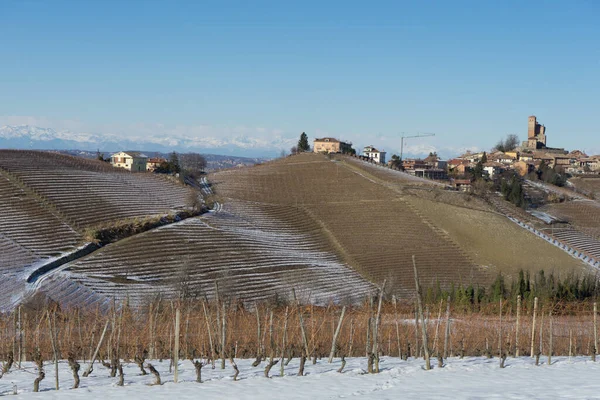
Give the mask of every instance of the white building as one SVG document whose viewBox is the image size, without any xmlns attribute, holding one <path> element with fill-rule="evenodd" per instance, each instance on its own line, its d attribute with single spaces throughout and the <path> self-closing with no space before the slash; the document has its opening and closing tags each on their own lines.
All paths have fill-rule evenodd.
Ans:
<svg viewBox="0 0 600 400">
<path fill-rule="evenodd" d="M 363 152 L 363 156 L 364 156 L 378 163 L 384 164 L 386 161 L 386 152 L 377 150 L 374 146 L 368 146 L 364 148 Z"/>
<path fill-rule="evenodd" d="M 147 163 L 148 157 L 140 152 L 131 152 L 122 152 L 116 153 L 111 156 L 111 164 L 115 167 L 124 168 L 131 171 L 136 172 L 145 172 L 147 169 Z"/>
</svg>

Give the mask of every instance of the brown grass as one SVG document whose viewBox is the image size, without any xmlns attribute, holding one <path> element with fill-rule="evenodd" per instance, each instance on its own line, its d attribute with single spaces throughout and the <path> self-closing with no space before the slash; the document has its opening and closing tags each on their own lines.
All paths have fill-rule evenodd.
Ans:
<svg viewBox="0 0 600 400">
<path fill-rule="evenodd" d="M 406 294 L 412 290 L 410 257 L 415 254 L 425 282 L 439 281 L 444 287 L 452 283 L 475 284 L 488 283 L 499 272 L 511 275 L 522 269 L 534 272 L 542 269 L 555 271 L 557 275 L 573 271 L 584 272 L 585 266 L 556 248 L 526 232 L 504 217 L 493 211 L 489 205 L 476 197 L 444 191 L 443 186 L 412 180 L 404 174 L 370 165 L 354 158 L 335 156 L 332 161 L 324 155 L 302 154 L 250 168 L 216 173 L 210 176 L 216 190 L 229 204 L 241 200 L 292 207 L 314 219 L 322 228 L 337 254 L 366 278 L 379 285 L 386 278 L 393 291 Z"/>
<path fill-rule="evenodd" d="M 583 272 L 582 264 L 563 251 L 551 245 L 526 231 L 497 213 L 473 210 L 414 197 L 409 200 L 413 206 L 434 221 L 436 225 L 456 241 L 478 265 L 485 266 L 490 269 L 490 276 L 496 276 L 499 271 L 509 277 L 516 278 L 519 270 L 529 271 L 533 273 L 543 269 L 547 272 L 552 272 L 558 276 L 565 276 L 572 272 Z"/>
<path fill-rule="evenodd" d="M 89 360 L 92 349 L 96 346 L 106 320 L 110 321 L 109 330 L 100 352 L 100 359 L 109 359 L 109 353 L 117 350 L 122 359 L 131 360 L 148 350 L 154 358 L 168 359 L 172 355 L 174 315 L 177 307 L 182 310 L 180 355 L 184 358 L 209 358 L 211 353 L 206 321 L 200 299 L 180 302 L 155 301 L 141 308 L 119 307 L 103 314 L 98 311 L 73 309 L 63 310 L 50 306 L 50 316 L 55 313 L 59 355 L 71 354 L 78 360 Z M 286 354 L 298 357 L 303 349 L 298 314 L 303 313 L 309 352 L 320 358 L 328 355 L 334 331 L 341 311 L 340 307 L 332 306 L 325 307 L 261 304 L 258 309 L 263 335 L 258 342 L 255 310 L 248 310 L 235 303 L 228 303 L 226 342 L 225 350 L 227 357 L 255 358 L 260 342 L 264 347 L 263 357 L 273 350 L 280 355 L 286 306 L 289 312 Z M 486 355 L 486 342 L 492 355 L 497 357 L 499 340 L 511 356 L 515 350 L 515 313 L 514 302 L 504 302 L 501 326 L 497 305 L 490 305 L 477 313 L 464 313 L 452 307 L 449 353 L 454 355 L 477 356 Z M 539 349 L 541 330 L 543 355 L 548 349 L 550 311 L 553 315 L 554 355 L 569 355 L 569 336 L 573 334 L 573 355 L 591 355 L 593 343 L 592 304 L 580 303 L 565 309 L 555 304 L 541 304 L 535 334 L 535 350 Z M 384 302 L 379 338 L 381 355 L 398 356 L 402 353 L 414 357 L 420 354 L 420 337 L 416 340 L 414 320 L 414 305 L 407 303 L 400 304 L 397 314 L 392 304 Z M 369 309 L 366 304 L 348 308 L 338 341 L 336 356 L 365 356 Z M 29 357 L 38 348 L 46 361 L 52 358 L 50 338 L 46 323 L 47 307 L 31 308 L 27 306 L 21 310 L 25 347 L 21 352 Z M 445 319 L 437 320 L 438 304 L 426 306 L 427 327 L 430 348 L 434 355 L 443 350 Z M 2 314 L 0 318 L 0 331 L 3 335 L 0 345 L 0 358 L 7 360 L 9 353 L 18 354 L 18 341 L 14 340 L 14 314 Z M 530 354 L 532 305 L 524 301 L 518 335 L 520 354 L 525 356 Z M 215 303 L 208 303 L 208 318 L 214 341 L 219 337 Z M 271 310 L 274 314 L 273 342 L 269 340 L 266 327 Z M 219 344 L 215 342 L 215 353 L 220 354 Z M 398 336 L 395 328 L 398 321 Z"/>
</svg>

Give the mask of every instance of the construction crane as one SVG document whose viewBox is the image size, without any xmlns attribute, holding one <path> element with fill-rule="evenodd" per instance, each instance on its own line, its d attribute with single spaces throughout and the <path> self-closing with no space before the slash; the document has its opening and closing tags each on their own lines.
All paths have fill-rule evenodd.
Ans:
<svg viewBox="0 0 600 400">
<path fill-rule="evenodd" d="M 417 138 L 426 137 L 435 136 L 435 133 L 418 133 L 415 135 L 408 136 L 402 135 L 401 138 L 401 145 L 400 160 L 403 160 L 404 140 L 406 139 L 413 138 Z"/>
</svg>

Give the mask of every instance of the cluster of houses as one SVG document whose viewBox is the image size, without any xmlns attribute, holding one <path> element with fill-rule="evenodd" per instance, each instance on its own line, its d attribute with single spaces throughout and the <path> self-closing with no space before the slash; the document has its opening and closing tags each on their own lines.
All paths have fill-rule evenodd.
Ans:
<svg viewBox="0 0 600 400">
<path fill-rule="evenodd" d="M 488 154 L 481 152 L 478 153 L 468 152 L 461 156 L 448 161 L 448 170 L 450 174 L 459 176 L 464 175 L 471 169 L 473 169 L 478 162 L 483 160 L 485 154 L 486 162 L 482 164 L 484 171 L 492 178 L 496 175 L 508 170 L 514 170 L 522 177 L 535 170 L 543 163 L 551 168 L 571 174 L 600 173 L 600 155 L 590 156 L 581 151 L 577 150 L 570 152 L 545 152 L 544 150 L 530 151 L 519 151 L 515 150 L 506 152 L 496 151 Z"/>
<path fill-rule="evenodd" d="M 511 151 L 473 152 L 468 152 L 456 158 L 447 161 L 440 159 L 436 153 L 432 153 L 426 158 L 411 158 L 401 159 L 395 156 L 387 162 L 387 165 L 393 168 L 402 169 L 406 172 L 415 176 L 437 180 L 446 180 L 451 179 L 457 186 L 470 184 L 470 173 L 481 161 L 483 170 L 491 178 L 508 170 L 514 170 L 519 176 L 524 176 L 538 169 L 542 163 L 559 171 L 571 174 L 600 174 L 600 155 L 589 156 L 583 152 L 578 150 L 568 152 L 561 148 L 555 148 L 547 147 L 547 138 L 546 127 L 538 122 L 536 116 L 529 116 L 528 121 L 528 140 L 523 142 Z M 348 153 L 353 144 L 332 138 L 321 138 L 314 141 L 313 151 L 319 153 Z M 359 157 L 367 161 L 386 165 L 386 153 L 378 150 L 373 146 L 366 146 Z"/>
</svg>

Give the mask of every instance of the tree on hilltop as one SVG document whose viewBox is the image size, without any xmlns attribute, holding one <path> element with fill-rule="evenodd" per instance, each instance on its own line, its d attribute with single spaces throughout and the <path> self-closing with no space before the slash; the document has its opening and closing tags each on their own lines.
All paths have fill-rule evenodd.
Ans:
<svg viewBox="0 0 600 400">
<path fill-rule="evenodd" d="M 207 164 L 205 158 L 201 155 L 197 153 L 184 153 L 179 155 L 179 163 L 180 167 L 185 173 L 187 175 L 197 178 L 202 174 L 203 174 Z"/>
<path fill-rule="evenodd" d="M 503 141 L 502 139 L 495 145 L 494 150 L 504 152 L 506 152 L 514 150 L 519 144 L 519 140 L 517 135 L 511 134 L 510 134 Z"/>
<path fill-rule="evenodd" d="M 403 169 L 402 166 L 402 161 L 398 155 L 397 154 L 393 154 L 391 158 L 391 166 L 394 168 Z"/>
<path fill-rule="evenodd" d="M 173 173 L 179 173 L 181 169 L 180 166 L 179 158 L 178 154 L 174 151 L 170 154 L 168 163 L 171 171 Z"/>
<path fill-rule="evenodd" d="M 308 137 L 304 131 L 300 136 L 300 138 L 298 142 L 297 149 L 298 152 L 306 152 L 310 151 L 310 147 L 308 141 Z"/>
<path fill-rule="evenodd" d="M 482 164 L 484 164 L 488 162 L 488 160 L 486 152 L 484 152 L 481 159 Z"/>
</svg>

